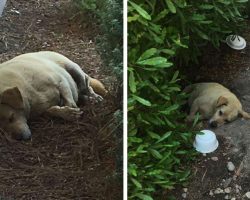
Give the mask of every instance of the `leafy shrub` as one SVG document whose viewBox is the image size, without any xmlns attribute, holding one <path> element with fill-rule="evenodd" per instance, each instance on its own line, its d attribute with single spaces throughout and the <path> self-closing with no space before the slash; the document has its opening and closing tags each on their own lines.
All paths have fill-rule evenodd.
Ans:
<svg viewBox="0 0 250 200">
<path fill-rule="evenodd" d="M 117 77 L 117 81 L 118 79 L 121 85 L 122 81 L 123 69 L 123 9 L 123 5 L 122 1 L 118 0 L 105 0 L 101 1 L 93 0 L 74 0 L 78 8 L 84 11 L 93 16 L 95 16 L 100 26 L 100 30 L 102 31 L 101 35 L 97 38 L 98 40 L 98 48 L 101 53 L 102 57 L 111 70 L 114 72 Z"/>
<path fill-rule="evenodd" d="M 116 87 L 117 87 L 115 91 L 116 101 L 118 108 L 114 114 L 113 119 L 109 122 L 108 127 L 112 127 L 112 129 L 115 134 L 116 141 L 118 145 L 117 144 L 116 154 L 118 175 L 120 179 L 122 176 L 122 154 L 123 150 L 122 129 L 122 118 L 123 114 L 122 109 L 122 102 L 123 70 L 123 8 L 122 1 L 118 0 L 105 0 L 101 1 L 93 0 L 73 0 L 78 9 L 84 12 L 89 15 L 96 20 L 95 23 L 98 23 L 101 33 L 97 38 L 98 43 L 97 46 L 102 58 L 107 66 L 109 70 L 113 72 L 116 78 Z"/>
<path fill-rule="evenodd" d="M 182 63 L 198 62 L 197 61 L 202 52 L 200 48 L 208 43 L 212 43 L 215 47 L 219 47 L 220 42 L 230 33 L 238 31 L 243 21 L 240 11 L 244 8 L 244 0 L 227 0 L 209 1 L 181 0 L 154 0 L 148 1 L 136 0 L 128 1 L 128 70 L 129 88 L 128 111 L 128 177 L 128 189 L 130 199 L 142 199 L 151 200 L 154 192 L 159 188 L 171 189 L 177 184 L 184 183 L 191 172 L 187 169 L 187 162 L 193 159 L 195 153 L 192 149 L 193 133 L 183 123 L 185 116 L 181 109 L 186 97 L 183 93 L 179 84 L 180 77 L 176 67 Z"/>
</svg>

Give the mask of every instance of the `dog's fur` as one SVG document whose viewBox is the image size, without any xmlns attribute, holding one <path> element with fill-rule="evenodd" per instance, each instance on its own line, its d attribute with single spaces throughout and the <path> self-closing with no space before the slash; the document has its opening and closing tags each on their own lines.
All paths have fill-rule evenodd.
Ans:
<svg viewBox="0 0 250 200">
<path fill-rule="evenodd" d="M 84 73 L 78 65 L 62 55 L 54 52 L 44 51 L 39 52 L 24 54 L 16 57 L 4 63 L 0 64 L 0 128 L 12 134 L 18 139 L 28 139 L 31 137 L 31 133 L 26 121 L 31 117 L 43 114 L 48 114 L 70 120 L 74 119 L 82 113 L 76 104 L 79 99 L 86 99 L 86 97 L 91 97 L 101 102 L 102 98 L 100 95 L 104 96 L 107 92 L 101 82 L 88 76 L 86 73 Z"/>
<path fill-rule="evenodd" d="M 238 99 L 231 91 L 220 84 L 216 83 L 199 83 L 188 86 L 183 91 L 190 94 L 188 101 L 190 108 L 190 113 L 187 119 L 188 122 L 193 121 L 195 116 L 198 111 L 201 115 L 201 119 L 209 120 L 209 124 L 213 127 L 217 127 L 222 125 L 225 123 L 230 122 L 234 120 L 238 117 L 242 117 L 250 120 L 250 115 L 244 111 L 243 111 L 241 103 Z"/>
</svg>

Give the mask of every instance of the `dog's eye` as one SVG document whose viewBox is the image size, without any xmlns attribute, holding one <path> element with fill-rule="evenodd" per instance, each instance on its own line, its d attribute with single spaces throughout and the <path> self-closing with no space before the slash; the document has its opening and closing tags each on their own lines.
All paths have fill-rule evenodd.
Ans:
<svg viewBox="0 0 250 200">
<path fill-rule="evenodd" d="M 224 114 L 223 113 L 220 109 L 219 114 L 220 116 Z"/>
<path fill-rule="evenodd" d="M 14 121 L 14 112 L 13 114 L 11 114 L 10 118 L 9 116 L 9 121 L 10 123 Z"/>
</svg>

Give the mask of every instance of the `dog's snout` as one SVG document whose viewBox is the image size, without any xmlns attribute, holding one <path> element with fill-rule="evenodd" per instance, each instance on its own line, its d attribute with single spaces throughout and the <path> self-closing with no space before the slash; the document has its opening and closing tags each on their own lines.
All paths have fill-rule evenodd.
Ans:
<svg viewBox="0 0 250 200">
<path fill-rule="evenodd" d="M 218 125 L 219 124 L 215 121 L 212 121 L 210 124 L 210 126 L 216 128 Z"/>
<path fill-rule="evenodd" d="M 31 139 L 31 134 L 30 130 L 28 130 L 26 131 L 21 133 L 15 134 L 13 134 L 13 138 L 17 140 L 27 140 Z"/>
<path fill-rule="evenodd" d="M 31 138 L 31 134 L 30 130 L 28 130 L 22 134 L 22 139 L 25 140 L 30 140 Z"/>
</svg>

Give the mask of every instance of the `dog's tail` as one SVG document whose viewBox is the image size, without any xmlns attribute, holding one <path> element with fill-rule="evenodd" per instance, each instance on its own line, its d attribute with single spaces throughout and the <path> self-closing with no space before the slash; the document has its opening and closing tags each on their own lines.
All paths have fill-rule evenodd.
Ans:
<svg viewBox="0 0 250 200">
<path fill-rule="evenodd" d="M 94 92 L 104 97 L 106 96 L 108 92 L 105 88 L 105 87 L 99 80 L 89 77 L 90 79 L 90 86 L 93 88 Z"/>
</svg>

